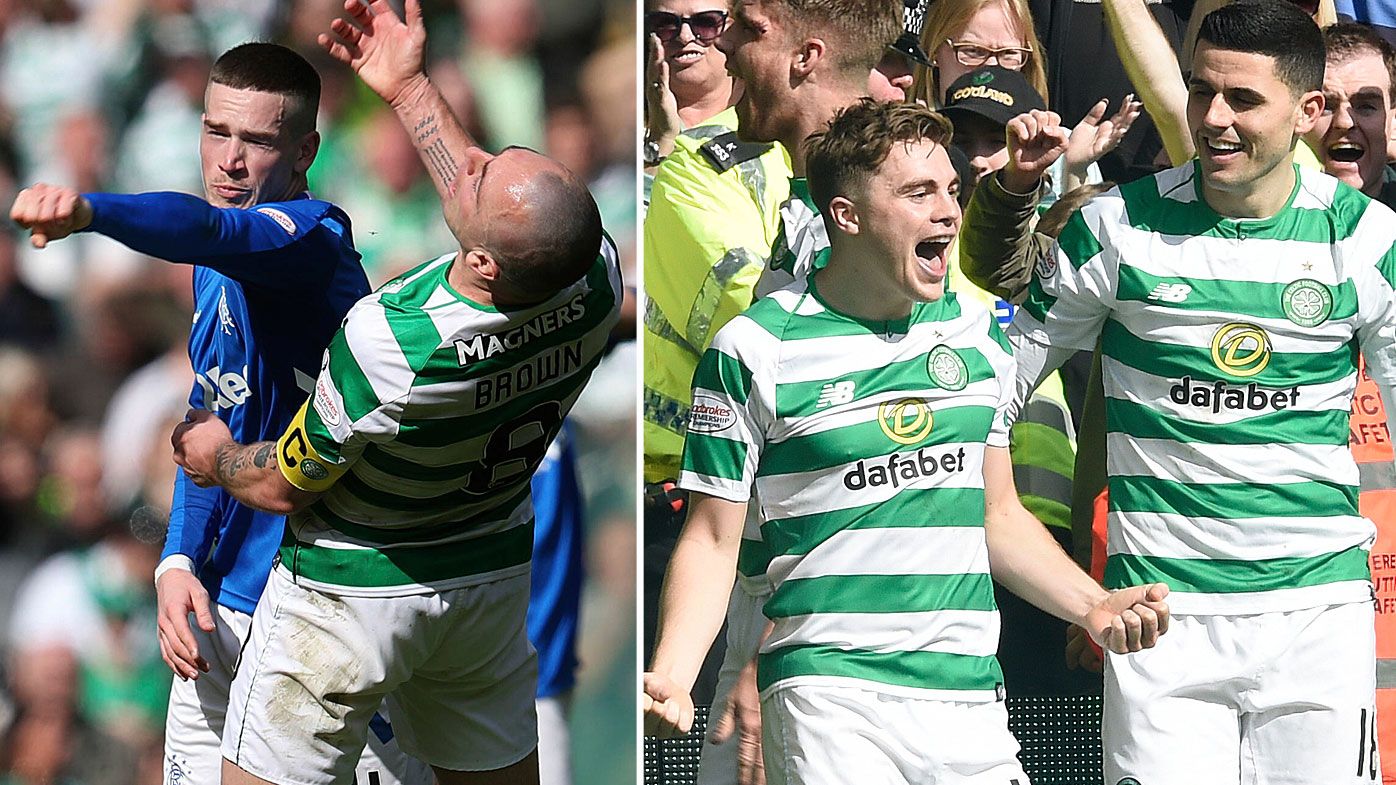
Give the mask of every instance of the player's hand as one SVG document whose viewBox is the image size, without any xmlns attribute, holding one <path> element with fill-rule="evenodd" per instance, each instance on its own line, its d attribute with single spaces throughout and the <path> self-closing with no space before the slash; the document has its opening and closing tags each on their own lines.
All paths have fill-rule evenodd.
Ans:
<svg viewBox="0 0 1396 785">
<path fill-rule="evenodd" d="M 1143 104 L 1131 94 L 1125 97 L 1119 110 L 1108 119 L 1103 119 L 1109 104 L 1108 99 L 1101 99 L 1072 130 L 1065 154 L 1066 170 L 1084 179 L 1088 167 L 1115 148 L 1142 112 Z"/>
<path fill-rule="evenodd" d="M 1103 669 L 1103 661 L 1101 649 L 1094 644 L 1087 632 L 1081 626 L 1072 624 L 1068 626 L 1066 634 L 1065 658 L 1067 669 L 1074 669 L 1080 668 L 1091 672 L 1100 673 Z"/>
<path fill-rule="evenodd" d="M 317 42 L 339 61 L 350 66 L 377 95 L 395 108 L 413 99 L 428 84 L 424 66 L 426 34 L 419 0 L 405 0 L 406 21 L 399 19 L 386 0 L 345 0 L 344 9 L 348 18 L 337 18 L 331 22 L 330 33 L 317 35 Z"/>
<path fill-rule="evenodd" d="M 1102 647 L 1118 654 L 1134 652 L 1153 647 L 1160 636 L 1166 633 L 1169 623 L 1169 609 L 1165 599 L 1169 592 L 1166 584 L 1157 583 L 1125 588 L 1113 592 L 1087 614 L 1084 624 L 1092 639 Z"/>
<path fill-rule="evenodd" d="M 754 658 L 742 669 L 717 721 L 708 734 L 709 741 L 716 744 L 724 743 L 734 731 L 738 734 L 737 745 L 737 785 L 765 785 L 765 779 L 762 752 L 761 720 L 759 696 L 756 677 L 756 662 Z"/>
<path fill-rule="evenodd" d="M 90 225 L 92 218 L 92 206 L 76 189 L 40 183 L 23 190 L 18 194 L 12 206 L 10 216 L 13 221 L 23 228 L 30 230 L 30 242 L 36 248 L 44 248 L 49 241 L 61 239 Z"/>
<path fill-rule="evenodd" d="M 1027 193 L 1034 190 L 1045 173 L 1067 149 L 1067 130 L 1061 127 L 1060 116 L 1051 111 L 1031 110 L 1010 120 L 1005 129 L 1009 159 L 1001 175 L 1001 181 L 1004 187 L 1015 193 Z"/>
<path fill-rule="evenodd" d="M 189 409 L 185 421 L 176 426 L 171 437 L 175 462 L 182 467 L 193 482 L 200 487 L 209 487 L 217 484 L 215 471 L 218 451 L 224 444 L 235 443 L 226 424 L 214 414 L 206 410 Z"/>
<path fill-rule="evenodd" d="M 690 693 L 679 688 L 667 675 L 647 671 L 643 678 L 644 692 L 642 696 L 642 707 L 644 714 L 644 731 L 646 735 L 668 738 L 683 736 L 691 730 L 694 719 L 694 707 Z"/>
<path fill-rule="evenodd" d="M 209 672 L 210 666 L 199 652 L 197 642 L 188 621 L 189 614 L 194 613 L 198 625 L 205 633 L 214 631 L 214 622 L 208 593 L 196 577 L 188 570 L 176 568 L 166 570 L 156 583 L 158 616 L 158 636 L 162 657 L 171 670 L 183 680 L 197 679 L 200 672 Z"/>
</svg>

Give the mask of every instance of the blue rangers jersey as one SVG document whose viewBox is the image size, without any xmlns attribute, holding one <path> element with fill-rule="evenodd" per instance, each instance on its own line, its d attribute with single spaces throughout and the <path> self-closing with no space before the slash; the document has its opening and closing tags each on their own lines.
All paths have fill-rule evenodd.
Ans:
<svg viewBox="0 0 1396 785">
<path fill-rule="evenodd" d="M 576 645 L 582 577 L 583 505 L 570 426 L 564 421 L 564 426 L 549 448 L 531 481 L 535 526 L 530 600 L 527 617 L 527 634 L 538 654 L 539 675 L 536 696 L 545 698 L 567 692 L 575 685 L 577 664 Z"/>
<path fill-rule="evenodd" d="M 194 264 L 195 311 L 188 350 L 195 376 L 189 405 L 212 411 L 227 423 L 234 439 L 243 444 L 279 438 L 312 387 L 326 346 L 350 307 L 370 289 L 353 244 L 350 221 L 340 208 L 305 195 L 290 201 L 260 204 L 248 209 L 216 209 L 197 197 L 170 192 L 134 195 L 84 194 L 94 207 L 90 230 L 113 238 L 139 252 L 173 262 Z M 284 518 L 242 505 L 220 488 L 198 488 L 179 471 L 163 558 L 177 553 L 190 557 L 213 601 L 250 615 L 265 585 L 284 528 Z"/>
</svg>

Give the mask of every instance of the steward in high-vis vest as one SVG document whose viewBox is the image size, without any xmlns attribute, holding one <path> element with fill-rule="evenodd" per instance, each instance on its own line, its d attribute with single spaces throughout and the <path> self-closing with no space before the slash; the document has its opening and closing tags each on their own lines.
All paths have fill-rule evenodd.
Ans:
<svg viewBox="0 0 1396 785">
<path fill-rule="evenodd" d="M 741 143 L 736 137 L 736 112 L 730 108 L 697 126 L 682 132 L 656 174 L 644 226 L 644 284 L 646 300 L 644 318 L 644 478 L 647 484 L 676 479 L 690 405 L 692 376 L 699 359 L 720 327 L 751 305 L 754 290 L 779 229 L 779 206 L 787 198 L 790 173 L 789 157 L 779 145 Z"/>
<path fill-rule="evenodd" d="M 1385 408 L 1377 386 L 1367 373 L 1364 362 L 1359 371 L 1358 382 L 1351 407 L 1349 439 L 1351 450 L 1358 465 L 1360 481 L 1359 508 L 1361 514 L 1376 523 L 1377 538 L 1369 556 L 1376 603 L 1376 680 L 1377 688 L 1375 729 L 1379 743 L 1383 783 L 1396 783 L 1396 468 Z"/>
</svg>

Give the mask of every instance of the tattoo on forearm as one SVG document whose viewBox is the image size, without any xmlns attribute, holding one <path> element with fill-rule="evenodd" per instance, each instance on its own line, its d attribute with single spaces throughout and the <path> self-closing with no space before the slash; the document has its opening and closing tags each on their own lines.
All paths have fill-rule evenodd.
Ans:
<svg viewBox="0 0 1396 785">
<path fill-rule="evenodd" d="M 244 446 L 233 443 L 225 443 L 219 447 L 215 455 L 214 475 L 219 485 L 226 485 L 244 468 L 247 463 Z"/>
<path fill-rule="evenodd" d="M 458 167 L 454 158 L 447 149 L 443 140 L 438 138 L 423 149 L 432 167 L 440 179 L 450 190 L 454 190 L 454 184 L 458 170 Z"/>
<path fill-rule="evenodd" d="M 248 469 L 249 464 L 256 469 L 264 469 L 275 464 L 275 443 L 269 441 L 245 446 L 233 443 L 227 443 L 219 447 L 215 455 L 214 474 L 218 484 L 225 486 L 236 481 L 239 475 Z"/>
<path fill-rule="evenodd" d="M 458 172 L 457 162 L 440 137 L 438 123 L 435 115 L 431 115 L 417 122 L 413 134 L 416 145 L 439 180 L 450 190 L 454 191 L 454 182 Z"/>
</svg>

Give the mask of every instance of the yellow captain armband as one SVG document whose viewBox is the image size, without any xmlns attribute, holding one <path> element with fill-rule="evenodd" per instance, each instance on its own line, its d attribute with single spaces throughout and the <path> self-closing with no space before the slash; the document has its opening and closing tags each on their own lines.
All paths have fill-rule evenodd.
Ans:
<svg viewBox="0 0 1396 785">
<path fill-rule="evenodd" d="M 278 465 L 283 476 L 295 487 L 308 492 L 322 492 L 328 490 L 347 469 L 348 465 L 341 465 L 328 460 L 319 455 L 310 443 L 305 426 L 306 411 L 311 402 L 307 399 L 277 444 Z"/>
</svg>

